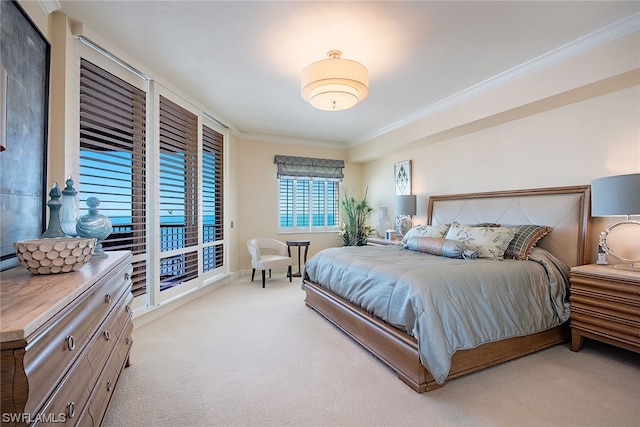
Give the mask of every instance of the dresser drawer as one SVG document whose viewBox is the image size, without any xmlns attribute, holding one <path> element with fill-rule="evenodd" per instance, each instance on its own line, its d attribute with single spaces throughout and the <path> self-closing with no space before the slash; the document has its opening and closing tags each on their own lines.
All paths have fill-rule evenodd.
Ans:
<svg viewBox="0 0 640 427">
<path fill-rule="evenodd" d="M 640 307 L 640 285 L 629 283 L 601 280 L 589 277 L 577 276 L 571 276 L 571 295 L 581 295 L 614 302 L 619 302 L 625 304 L 634 305 Z"/>
<path fill-rule="evenodd" d="M 41 418 L 37 426 L 50 426 L 59 425 L 64 422 L 67 425 L 75 425 L 88 402 L 90 394 L 90 386 L 89 379 L 92 369 L 86 358 L 82 357 L 78 361 L 74 366 L 67 377 L 61 383 L 43 409 L 39 411 Z"/>
<path fill-rule="evenodd" d="M 640 327 L 630 324 L 617 321 L 613 321 L 603 316 L 595 316 L 592 312 L 582 313 L 578 310 L 571 313 L 571 327 L 576 329 L 605 337 L 614 339 L 628 343 L 636 346 L 640 346 Z"/>
<path fill-rule="evenodd" d="M 31 413 L 35 412 L 47 397 L 48 394 L 66 373 L 77 357 L 79 352 L 87 345 L 96 331 L 96 328 L 113 308 L 120 297 L 129 288 L 122 285 L 129 280 L 130 265 L 125 264 L 101 279 L 87 293 L 82 295 L 39 331 L 36 338 L 27 344 L 24 359 L 25 372 L 28 379 L 29 397 L 24 410 Z"/>
<path fill-rule="evenodd" d="M 94 425 L 100 425 L 105 414 L 121 371 L 127 361 L 132 342 L 131 335 L 133 328 L 133 322 L 128 322 L 113 351 L 96 385 L 90 400 L 88 409 L 94 421 Z"/>
<path fill-rule="evenodd" d="M 586 337 L 597 340 L 635 352 L 640 352 L 640 273 L 612 267 L 590 264 L 571 268 L 570 287 L 570 324 L 572 336 L 571 351 L 580 351 Z"/>
<path fill-rule="evenodd" d="M 90 364 L 95 367 L 91 377 L 91 384 L 95 384 L 107 359 L 112 352 L 124 328 L 131 318 L 131 310 L 130 305 L 133 298 L 132 293 L 128 292 L 121 297 L 115 310 L 101 326 L 95 340 L 90 347 L 88 357 Z"/>
<path fill-rule="evenodd" d="M 89 412 L 90 402 L 95 401 L 96 382 L 110 362 L 105 358 L 101 366 L 89 358 L 90 351 L 102 340 L 103 327 L 113 328 L 120 334 L 115 343 L 107 346 L 106 353 L 115 355 L 123 360 L 131 345 L 132 318 L 126 307 L 131 301 L 131 253 L 127 251 L 113 251 L 102 257 L 92 259 L 81 269 L 71 273 L 55 275 L 33 275 L 23 267 L 16 267 L 2 272 L 2 283 L 0 287 L 1 373 L 0 378 L 3 425 L 52 425 L 87 426 L 98 425 Z M 11 419 L 4 423 L 4 414 L 10 415 Z M 128 339 L 123 339 L 126 330 Z"/>
<path fill-rule="evenodd" d="M 125 367 L 129 366 L 128 362 L 129 362 L 130 353 L 133 342 L 132 333 L 134 328 L 133 324 L 130 320 L 126 325 L 124 331 L 123 331 L 121 340 L 118 341 L 118 344 L 115 350 L 118 354 L 121 359 L 125 362 Z"/>
<path fill-rule="evenodd" d="M 589 296 L 575 295 L 571 295 L 570 300 L 572 311 L 601 317 L 635 326 L 640 328 L 640 306 L 633 305 L 617 302 L 612 302 L 608 300 L 599 298 L 594 298 Z"/>
</svg>

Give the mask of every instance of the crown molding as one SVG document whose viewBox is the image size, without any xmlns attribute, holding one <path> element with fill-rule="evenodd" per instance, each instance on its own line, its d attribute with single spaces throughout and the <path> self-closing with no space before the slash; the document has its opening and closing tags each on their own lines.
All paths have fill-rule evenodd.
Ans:
<svg viewBox="0 0 640 427">
<path fill-rule="evenodd" d="M 586 35 L 549 52 L 510 69 L 421 109 L 406 117 L 369 134 L 348 143 L 348 147 L 353 147 L 423 119 L 487 92 L 561 62 L 636 31 L 640 30 L 640 12 L 638 12 L 607 26 Z"/>
<path fill-rule="evenodd" d="M 58 10 L 62 8 L 61 7 L 60 3 L 56 0 L 37 0 L 37 2 L 40 7 L 46 15 L 50 15 L 49 14 Z"/>
<path fill-rule="evenodd" d="M 303 146 L 318 147 L 343 150 L 347 149 L 347 147 L 344 143 L 338 142 L 332 142 L 299 138 L 273 135 L 245 133 L 234 128 L 233 132 L 238 138 L 246 140 L 278 144 L 285 144 Z"/>
</svg>

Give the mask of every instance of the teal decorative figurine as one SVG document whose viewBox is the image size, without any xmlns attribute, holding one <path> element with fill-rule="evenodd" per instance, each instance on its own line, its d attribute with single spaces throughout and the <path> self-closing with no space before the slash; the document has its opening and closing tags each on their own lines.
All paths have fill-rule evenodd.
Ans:
<svg viewBox="0 0 640 427">
<path fill-rule="evenodd" d="M 66 237 L 61 227 L 60 215 L 60 211 L 62 204 L 60 198 L 62 195 L 57 183 L 54 183 L 49 193 L 50 199 L 47 203 L 50 211 L 49 222 L 48 226 L 42 237 L 45 238 L 51 238 Z"/>
<path fill-rule="evenodd" d="M 86 201 L 87 206 L 89 206 L 89 213 L 83 216 L 78 220 L 76 228 L 79 237 L 93 237 L 97 239 L 97 244 L 92 257 L 96 257 L 107 256 L 102 249 L 101 241 L 108 237 L 111 234 L 113 230 L 111 222 L 107 216 L 98 213 L 98 207 L 100 203 L 98 198 L 94 197 L 89 197 Z"/>
<path fill-rule="evenodd" d="M 78 190 L 77 192 L 73 186 L 74 182 L 69 174 L 69 176 L 66 181 L 66 185 L 62 192 L 61 229 L 67 236 L 74 237 L 78 235 L 76 229 L 79 213 Z"/>
</svg>

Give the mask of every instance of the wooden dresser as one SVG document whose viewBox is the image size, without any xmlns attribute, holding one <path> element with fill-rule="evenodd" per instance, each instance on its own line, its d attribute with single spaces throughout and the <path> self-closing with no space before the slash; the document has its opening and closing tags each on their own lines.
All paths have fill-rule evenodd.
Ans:
<svg viewBox="0 0 640 427">
<path fill-rule="evenodd" d="M 109 252 L 107 257 L 93 259 L 77 272 L 48 275 L 33 275 L 21 266 L 0 273 L 1 417 L 1 425 L 60 425 L 97 426 L 101 424 L 115 386 L 123 367 L 129 363 L 133 324 L 131 318 L 131 256 L 129 251 Z"/>
<path fill-rule="evenodd" d="M 570 323 L 572 335 L 571 351 L 577 351 L 581 349 L 585 337 L 597 340 L 636 352 L 640 352 L 640 272 L 630 271 L 592 264 L 575 267 L 571 269 L 571 314 Z"/>
</svg>

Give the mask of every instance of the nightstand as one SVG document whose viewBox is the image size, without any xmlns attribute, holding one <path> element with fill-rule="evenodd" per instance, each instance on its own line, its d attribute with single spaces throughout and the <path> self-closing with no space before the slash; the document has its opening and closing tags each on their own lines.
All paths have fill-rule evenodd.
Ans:
<svg viewBox="0 0 640 427">
<path fill-rule="evenodd" d="M 571 293 L 570 300 L 571 308 L 570 323 L 572 339 L 571 350 L 576 352 L 581 349 L 585 337 L 597 340 L 629 350 L 640 353 L 640 272 L 617 269 L 606 266 L 591 264 L 571 268 Z"/>
<path fill-rule="evenodd" d="M 397 237 L 391 238 L 393 239 L 375 238 L 371 237 L 367 239 L 367 245 L 372 246 L 398 245 L 402 245 L 401 238 Z"/>
</svg>

